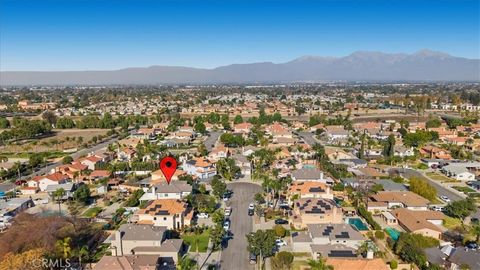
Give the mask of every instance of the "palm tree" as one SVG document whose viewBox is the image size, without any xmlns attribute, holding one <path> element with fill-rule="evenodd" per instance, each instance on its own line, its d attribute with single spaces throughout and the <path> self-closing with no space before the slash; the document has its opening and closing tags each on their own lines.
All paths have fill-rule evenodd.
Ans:
<svg viewBox="0 0 480 270">
<path fill-rule="evenodd" d="M 472 227 L 471 232 L 474 236 L 475 234 L 476 239 L 476 243 L 479 243 L 480 237 L 480 225 L 476 224 Z"/>
<path fill-rule="evenodd" d="M 82 246 L 82 247 L 79 251 L 79 252 L 78 256 L 79 255 L 80 262 L 81 264 L 83 260 L 88 261 L 90 260 L 90 255 L 89 251 L 88 246 Z M 90 263 L 91 265 L 91 262 Z"/>
<path fill-rule="evenodd" d="M 311 270 L 334 270 L 333 266 L 329 265 L 327 265 L 325 259 L 324 260 L 321 256 L 318 260 L 309 259 L 307 262 L 310 267 Z"/>
<path fill-rule="evenodd" d="M 59 206 L 59 212 L 61 215 L 61 201 L 63 197 L 65 194 L 65 190 L 62 188 L 60 188 L 58 189 L 52 193 L 52 196 L 54 200 L 56 200 Z"/>
<path fill-rule="evenodd" d="M 61 251 L 63 256 L 63 258 L 68 258 L 71 252 L 71 248 L 70 245 L 71 239 L 70 237 L 66 237 L 66 238 L 59 240 L 56 243 L 57 249 Z"/>
<path fill-rule="evenodd" d="M 178 260 L 177 267 L 178 270 L 193 270 L 198 268 L 195 261 L 186 254 Z"/>
</svg>

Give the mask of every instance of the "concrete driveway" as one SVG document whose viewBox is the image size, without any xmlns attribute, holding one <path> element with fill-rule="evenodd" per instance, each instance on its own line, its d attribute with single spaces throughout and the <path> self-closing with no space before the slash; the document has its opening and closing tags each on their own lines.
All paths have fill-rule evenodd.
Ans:
<svg viewBox="0 0 480 270">
<path fill-rule="evenodd" d="M 255 269 L 254 265 L 249 265 L 249 254 L 247 250 L 247 242 L 246 235 L 252 231 L 253 227 L 253 218 L 248 215 L 248 206 L 253 200 L 255 194 L 261 191 L 261 186 L 252 183 L 242 182 L 237 182 L 233 183 L 229 183 L 227 188 L 233 190 L 233 195 L 229 202 L 232 209 L 232 215 L 230 216 L 231 224 L 230 231 L 234 238 L 228 241 L 228 246 L 222 251 L 221 262 L 221 269 L 234 270 Z"/>
</svg>

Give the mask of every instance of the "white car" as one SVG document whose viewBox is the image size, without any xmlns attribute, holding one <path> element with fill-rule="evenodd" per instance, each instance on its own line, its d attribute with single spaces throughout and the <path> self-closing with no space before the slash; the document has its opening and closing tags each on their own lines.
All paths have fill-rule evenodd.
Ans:
<svg viewBox="0 0 480 270">
<path fill-rule="evenodd" d="M 442 196 L 444 195 L 440 196 L 440 198 L 444 201 L 448 203 L 452 201 L 446 196 Z"/>
<path fill-rule="evenodd" d="M 200 219 L 205 219 L 209 218 L 209 214 L 207 213 L 200 213 L 196 216 Z"/>
<path fill-rule="evenodd" d="M 225 231 L 228 231 L 230 226 L 230 221 L 228 220 L 224 222 L 223 227 Z"/>
<path fill-rule="evenodd" d="M 225 216 L 230 216 L 232 211 L 231 207 L 226 207 L 225 210 Z"/>
<path fill-rule="evenodd" d="M 286 246 L 287 244 L 284 240 L 280 239 L 278 239 L 274 242 L 276 242 L 277 247 Z"/>
<path fill-rule="evenodd" d="M 253 203 L 250 203 L 248 209 L 250 210 L 254 210 L 255 207 Z"/>
</svg>

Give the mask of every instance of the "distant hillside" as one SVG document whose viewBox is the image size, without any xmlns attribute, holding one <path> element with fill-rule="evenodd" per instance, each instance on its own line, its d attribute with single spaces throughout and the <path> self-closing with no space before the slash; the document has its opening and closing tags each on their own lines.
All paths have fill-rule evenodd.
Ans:
<svg viewBox="0 0 480 270">
<path fill-rule="evenodd" d="M 352 81 L 480 81 L 480 60 L 456 57 L 443 53 L 426 50 L 422 50 L 412 54 L 389 54 L 378 52 L 359 51 L 345 57 L 327 57 L 305 56 L 286 63 L 275 64 L 270 62 L 245 64 L 236 64 L 209 69 L 202 69 L 186 67 L 162 66 L 153 66 L 146 68 L 128 68 L 119 70 L 105 71 L 30 72 L 23 72 L 9 71 L 0 73 L 0 85 L 66 85 L 75 84 L 90 85 L 113 84 L 147 84 L 208 83 L 281 83 L 311 81 L 335 81 L 339 80 Z"/>
</svg>

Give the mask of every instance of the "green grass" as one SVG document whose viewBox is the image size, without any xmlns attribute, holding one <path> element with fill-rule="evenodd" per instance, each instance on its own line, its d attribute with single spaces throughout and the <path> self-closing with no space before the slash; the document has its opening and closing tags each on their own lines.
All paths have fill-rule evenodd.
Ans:
<svg viewBox="0 0 480 270">
<path fill-rule="evenodd" d="M 307 261 L 293 261 L 292 265 L 292 269 L 294 270 L 298 270 L 303 269 L 307 266 L 308 266 L 308 265 Z"/>
<path fill-rule="evenodd" d="M 191 233 L 183 235 L 182 238 L 186 244 L 188 244 L 190 247 L 189 251 L 192 252 L 197 252 L 197 243 L 196 238 L 198 238 L 198 252 L 206 252 L 208 247 L 210 233 L 209 230 L 205 230 L 203 233 L 197 236 L 195 234 Z"/>
<path fill-rule="evenodd" d="M 427 172 L 426 175 L 432 179 L 436 181 L 445 182 L 457 182 L 456 180 L 443 175 L 439 174 L 435 172 Z"/>
<path fill-rule="evenodd" d="M 291 253 L 295 256 L 293 257 L 311 257 L 311 253 L 307 252 L 293 252 Z"/>
<path fill-rule="evenodd" d="M 90 208 L 82 214 L 86 217 L 92 218 L 97 216 L 103 209 L 100 207 L 94 207 Z"/>
<path fill-rule="evenodd" d="M 453 188 L 459 191 L 465 193 L 469 193 L 474 192 L 476 191 L 471 188 L 463 186 L 454 186 L 451 188 Z"/>
<path fill-rule="evenodd" d="M 460 226 L 461 226 L 461 220 L 457 218 L 447 217 L 446 217 L 443 222 L 443 226 L 448 229 L 454 229 Z"/>
</svg>

